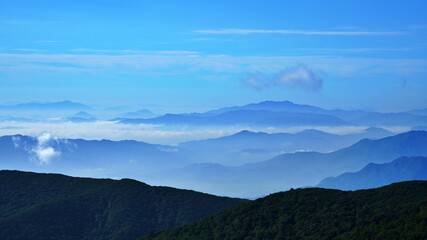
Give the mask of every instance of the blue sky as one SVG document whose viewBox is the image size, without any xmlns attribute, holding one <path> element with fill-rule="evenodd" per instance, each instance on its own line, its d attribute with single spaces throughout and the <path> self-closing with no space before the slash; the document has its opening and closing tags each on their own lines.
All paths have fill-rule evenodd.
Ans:
<svg viewBox="0 0 427 240">
<path fill-rule="evenodd" d="M 130 105 L 178 112 L 195 111 L 230 105 L 237 105 L 266 100 L 287 100 L 329 108 L 364 109 L 375 109 L 383 111 L 397 111 L 427 107 L 427 2 L 423 1 L 264 1 L 148 1 L 119 0 L 28 1 L 0 1 L 0 103 L 72 100 L 97 106 Z"/>
</svg>

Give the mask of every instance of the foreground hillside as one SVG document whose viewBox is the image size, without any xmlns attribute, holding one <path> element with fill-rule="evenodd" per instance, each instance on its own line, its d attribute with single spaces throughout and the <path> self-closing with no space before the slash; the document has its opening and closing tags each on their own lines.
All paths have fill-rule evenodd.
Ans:
<svg viewBox="0 0 427 240">
<path fill-rule="evenodd" d="M 151 232 L 182 225 L 193 222 L 203 217 L 211 215 L 231 206 L 240 204 L 243 200 L 220 197 L 189 191 L 181 190 L 165 187 L 152 187 L 143 183 L 128 179 L 120 180 L 77 178 L 54 174 L 42 174 L 13 171 L 0 171 L 0 239 L 92 239 L 135 239 Z"/>
<path fill-rule="evenodd" d="M 315 188 L 294 190 L 273 194 L 261 199 L 238 206 L 196 223 L 143 238 L 147 240 L 172 239 L 390 239 L 427 239 L 427 181 L 414 181 L 399 183 L 376 189 L 348 192 L 336 190 L 320 189 Z"/>
</svg>

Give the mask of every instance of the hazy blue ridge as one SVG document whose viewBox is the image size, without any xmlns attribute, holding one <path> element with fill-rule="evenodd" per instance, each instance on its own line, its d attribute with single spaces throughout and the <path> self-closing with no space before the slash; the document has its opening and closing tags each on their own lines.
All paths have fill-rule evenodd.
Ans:
<svg viewBox="0 0 427 240">
<path fill-rule="evenodd" d="M 413 180 L 427 180 L 427 157 L 401 157 L 391 162 L 380 164 L 371 163 L 359 171 L 352 173 L 345 173 L 338 176 L 324 179 L 317 185 L 318 187 L 335 189 L 348 190 L 368 189 L 382 186 L 397 182 Z"/>
</svg>

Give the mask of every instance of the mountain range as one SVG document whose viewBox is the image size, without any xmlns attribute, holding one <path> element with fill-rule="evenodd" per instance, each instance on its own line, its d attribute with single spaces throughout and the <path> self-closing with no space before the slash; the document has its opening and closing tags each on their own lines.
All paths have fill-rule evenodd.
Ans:
<svg viewBox="0 0 427 240">
<path fill-rule="evenodd" d="M 378 138 L 393 134 L 383 129 L 369 128 L 358 134 L 336 135 L 314 130 L 307 130 L 293 134 L 278 133 L 272 134 L 244 131 L 225 137 L 187 142 L 174 146 L 154 144 L 136 141 L 85 140 L 81 139 L 62 139 L 54 137 L 46 133 L 36 137 L 17 135 L 12 135 L 0 137 L 0 166 L 7 169 L 14 169 L 32 171 L 51 171 L 80 176 L 117 177 L 131 176 L 140 180 L 149 181 L 150 179 L 142 177 L 146 174 L 179 167 L 183 167 L 193 163 L 205 163 L 224 164 L 230 166 L 238 166 L 249 163 L 266 160 L 285 152 L 296 152 L 301 150 L 332 151 L 344 146 L 350 145 L 365 137 Z M 80 112 L 72 116 L 76 118 L 83 118 L 89 122 L 92 115 L 85 112 Z"/>
<path fill-rule="evenodd" d="M 288 101 L 274 102 L 276 101 L 265 101 L 263 102 L 250 104 L 242 106 L 228 107 L 209 111 L 202 113 L 174 114 L 167 114 L 153 118 L 129 118 L 121 119 L 120 123 L 133 124 L 138 124 L 143 123 L 148 124 L 212 126 L 237 125 L 265 127 L 265 126 L 276 127 L 307 126 L 411 126 L 411 127 L 427 123 L 427 116 L 410 112 L 390 113 L 386 113 L 358 110 L 342 110 L 338 109 L 332 110 L 328 110 L 313 106 L 296 104 Z"/>
<path fill-rule="evenodd" d="M 339 126 L 350 125 L 348 122 L 333 116 L 321 114 L 288 112 L 282 111 L 280 112 L 264 110 L 236 110 L 213 115 L 187 114 L 168 114 L 159 117 L 148 119 L 124 119 L 119 122 L 123 123 L 140 124 L 140 123 L 149 124 L 181 125 L 206 125 L 215 126 L 234 125 L 257 126 L 278 126 L 282 127 L 299 126 Z"/>
<path fill-rule="evenodd" d="M 187 153 L 171 146 L 151 144 L 142 142 L 128 140 L 124 141 L 96 140 L 70 139 L 60 139 L 52 137 L 50 134 L 44 134 L 38 137 L 32 137 L 20 135 L 8 136 L 0 137 L 0 161 L 2 169 L 15 169 L 31 171 L 54 172 L 63 173 L 80 176 L 121 177 L 135 177 L 139 178 L 149 172 L 177 167 L 181 167 L 189 164 Z"/>
<path fill-rule="evenodd" d="M 23 103 L 12 105 L 0 105 L 0 111 L 61 111 L 66 110 L 71 111 L 82 110 L 80 111 L 90 110 L 91 108 L 83 104 L 70 101 L 65 101 L 59 102 L 39 103 L 37 102 Z"/>
<path fill-rule="evenodd" d="M 364 139 L 349 147 L 328 153 L 308 152 L 300 152 L 283 154 L 268 160 L 235 167 L 230 167 L 217 164 L 205 163 L 194 164 L 181 168 L 166 171 L 150 176 L 159 184 L 200 190 L 219 195 L 246 197 L 255 197 L 293 187 L 314 186 L 326 177 L 337 176 L 346 172 L 358 171 L 370 163 L 386 163 L 403 156 L 427 156 L 427 131 L 413 131 L 375 140 Z"/>
<path fill-rule="evenodd" d="M 348 147 L 329 152 L 297 151 L 281 154 L 283 150 L 314 147 L 330 147 L 335 141 L 336 146 L 358 140 L 364 136 L 374 136 L 389 135 L 390 133 L 380 129 L 372 128 L 360 134 L 339 136 L 311 130 L 293 134 L 276 134 L 256 133 L 245 131 L 227 137 L 186 143 L 175 146 L 152 144 L 135 141 L 88 140 L 78 139 L 59 139 L 47 134 L 36 137 L 17 135 L 0 137 L 0 162 L 2 169 L 10 169 L 30 171 L 63 173 L 74 176 L 106 177 L 115 178 L 131 177 L 152 184 L 170 186 L 187 189 L 192 189 L 218 195 L 251 198 L 294 187 L 314 186 L 324 179 L 345 173 L 358 171 L 370 163 L 387 163 L 403 156 L 427 156 L 427 131 L 413 131 L 374 140 L 364 139 Z"/>
<path fill-rule="evenodd" d="M 371 127 L 361 132 L 351 134 L 339 135 L 323 132 L 318 130 L 310 129 L 295 133 L 274 133 L 270 134 L 262 132 L 253 132 L 245 130 L 232 135 L 218 138 L 209 139 L 185 142 L 178 145 L 179 148 L 194 152 L 198 162 L 204 162 L 217 163 L 229 166 L 238 166 L 249 163 L 263 161 L 281 154 L 305 151 L 330 152 L 349 146 L 364 138 L 377 139 L 393 135 L 394 134 L 384 129 Z"/>
<path fill-rule="evenodd" d="M 424 109 L 393 113 L 387 113 L 372 111 L 357 110 L 325 109 L 313 106 L 293 103 L 288 101 L 267 101 L 239 106 L 221 108 L 199 113 L 188 113 L 178 114 L 168 113 L 161 116 L 157 116 L 149 110 L 143 109 L 136 111 L 123 112 L 124 107 L 103 109 L 95 109 L 83 104 L 69 101 L 41 103 L 24 103 L 12 105 L 0 105 L 0 121 L 16 121 L 29 122 L 37 120 L 45 120 L 51 118 L 64 118 L 74 122 L 85 122 L 86 119 L 72 119 L 69 114 L 81 111 L 92 111 L 101 119 L 127 124 L 153 124 L 158 125 L 204 127 L 208 126 L 215 127 L 233 126 L 246 127 L 274 127 L 278 128 L 301 127 L 326 127 L 359 126 L 385 127 L 400 126 L 413 127 L 427 125 L 427 116 Z"/>
</svg>

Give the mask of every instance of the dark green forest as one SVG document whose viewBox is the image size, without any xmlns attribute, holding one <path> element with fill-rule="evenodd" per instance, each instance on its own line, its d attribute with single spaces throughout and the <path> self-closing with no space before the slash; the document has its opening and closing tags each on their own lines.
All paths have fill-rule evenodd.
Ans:
<svg viewBox="0 0 427 240">
<path fill-rule="evenodd" d="M 299 189 L 277 193 L 252 201 L 220 197 L 196 192 L 165 187 L 153 187 L 131 179 L 116 180 L 106 179 L 77 178 L 56 174 L 43 174 L 14 171 L 0 171 L 0 239 L 135 239 L 140 238 L 144 240 L 165 239 L 399 239 L 427 239 L 427 181 L 415 181 L 399 183 L 376 189 L 353 191 L 345 191 L 315 188 Z"/>
<path fill-rule="evenodd" d="M 427 181 L 413 181 L 399 183 L 376 189 L 353 191 L 345 191 L 314 188 L 293 190 L 272 194 L 264 198 L 229 209 L 200 221 L 183 227 L 158 233 L 141 239 L 142 240 L 180 239 L 198 239 L 202 240 L 217 239 L 306 239 L 385 239 L 389 240 L 396 239 L 411 239 L 416 240 L 427 239 Z"/>
<path fill-rule="evenodd" d="M 14 171 L 0 171 L 0 239 L 29 239 L 34 240 L 59 239 L 63 240 L 82 239 L 94 240 L 99 239 L 114 239 L 121 240 L 136 239 L 151 232 L 187 224 L 218 212 L 224 209 L 241 203 L 245 200 L 213 196 L 192 191 L 182 190 L 166 187 L 153 187 L 137 181 L 128 179 L 119 180 L 103 179 L 78 178 L 55 174 L 43 174 Z"/>
</svg>

